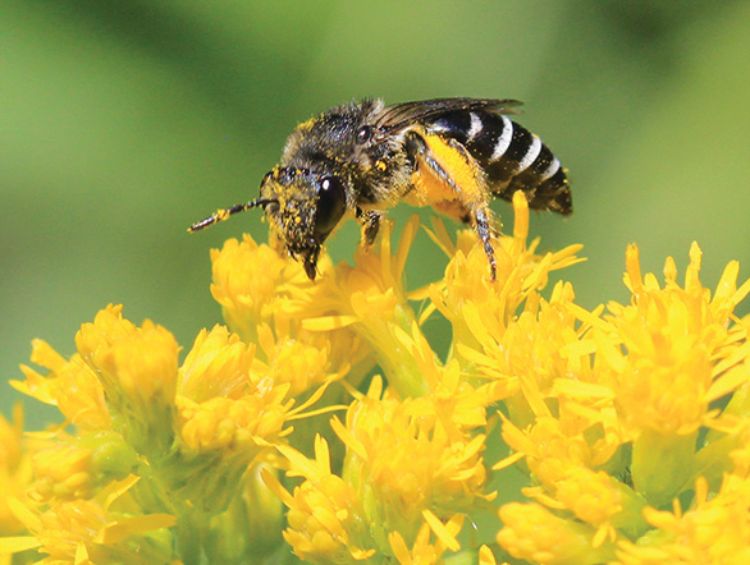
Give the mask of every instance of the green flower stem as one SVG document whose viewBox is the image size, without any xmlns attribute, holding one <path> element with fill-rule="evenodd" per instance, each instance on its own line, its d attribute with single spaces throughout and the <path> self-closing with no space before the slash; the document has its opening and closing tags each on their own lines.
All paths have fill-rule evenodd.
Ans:
<svg viewBox="0 0 750 565">
<path fill-rule="evenodd" d="M 632 460 L 632 478 L 635 489 L 647 499 L 650 504 L 660 507 L 668 506 L 674 497 L 678 495 L 693 472 L 696 432 L 686 435 L 664 435 L 647 430 L 633 443 Z"/>
</svg>

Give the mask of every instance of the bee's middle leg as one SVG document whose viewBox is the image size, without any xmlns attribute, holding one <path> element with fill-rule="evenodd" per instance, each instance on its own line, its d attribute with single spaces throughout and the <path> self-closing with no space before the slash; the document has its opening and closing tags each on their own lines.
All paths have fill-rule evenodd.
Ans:
<svg viewBox="0 0 750 565">
<path fill-rule="evenodd" d="M 383 213 L 375 210 L 369 210 L 365 211 L 358 208 L 357 211 L 357 218 L 361 225 L 362 231 L 362 239 L 367 246 L 369 246 L 373 244 L 377 235 L 378 234 Z"/>
</svg>

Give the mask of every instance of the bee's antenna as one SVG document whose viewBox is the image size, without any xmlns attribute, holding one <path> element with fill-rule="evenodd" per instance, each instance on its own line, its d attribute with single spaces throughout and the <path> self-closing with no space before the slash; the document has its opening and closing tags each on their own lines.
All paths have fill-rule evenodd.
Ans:
<svg viewBox="0 0 750 565">
<path fill-rule="evenodd" d="M 278 200 L 274 199 L 257 198 L 246 203 L 237 204 L 232 207 L 218 210 L 210 216 L 195 223 L 190 226 L 187 231 L 191 233 L 201 230 L 215 224 L 226 220 L 233 215 L 237 213 L 246 211 L 256 207 L 261 207 L 265 208 L 268 204 L 274 203 L 278 203 Z"/>
</svg>

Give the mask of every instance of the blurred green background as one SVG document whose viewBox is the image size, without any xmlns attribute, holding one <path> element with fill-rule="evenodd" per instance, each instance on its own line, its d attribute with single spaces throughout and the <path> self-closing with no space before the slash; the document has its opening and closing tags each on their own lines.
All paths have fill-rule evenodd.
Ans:
<svg viewBox="0 0 750 565">
<path fill-rule="evenodd" d="M 445 96 L 512 97 L 526 102 L 522 123 L 542 136 L 570 169 L 576 213 L 567 221 L 552 215 L 534 215 L 531 230 L 543 236 L 543 250 L 581 241 L 589 261 L 564 273 L 575 284 L 580 302 L 589 307 L 611 298 L 626 299 L 621 277 L 626 242 L 639 242 L 645 268 L 660 271 L 665 255 L 673 254 L 683 268 L 691 240 L 699 241 L 704 251 L 704 282 L 713 287 L 724 264 L 732 258 L 746 260 L 750 251 L 750 142 L 750 2 L 604 1 L 419 2 L 84 1 L 35 2 L 6 0 L 0 10 L 0 193 L 2 197 L 0 299 L 2 303 L 0 370 L 4 378 L 19 378 L 18 363 L 27 361 L 32 337 L 44 337 L 63 353 L 72 353 L 75 330 L 109 302 L 124 302 L 126 317 L 138 322 L 148 317 L 170 328 L 187 349 L 198 329 L 220 321 L 219 310 L 210 297 L 208 250 L 245 230 L 263 238 L 263 225 L 251 213 L 193 237 L 184 233 L 187 225 L 217 208 L 255 196 L 261 176 L 275 163 L 287 135 L 296 123 L 341 101 L 376 95 L 390 102 Z M 412 254 L 408 275 L 415 286 L 439 275 L 445 259 L 422 233 Z M 336 259 L 349 258 L 359 233 L 351 223 L 330 246 Z M 27 402 L 32 428 L 50 415 L 35 402 Z M 6 386 L 0 394 L 2 412 L 7 414 L 18 396 Z M 393 215 L 402 219 L 413 211 L 402 206 Z M 509 217 L 507 204 L 498 202 L 495 209 Z"/>
</svg>

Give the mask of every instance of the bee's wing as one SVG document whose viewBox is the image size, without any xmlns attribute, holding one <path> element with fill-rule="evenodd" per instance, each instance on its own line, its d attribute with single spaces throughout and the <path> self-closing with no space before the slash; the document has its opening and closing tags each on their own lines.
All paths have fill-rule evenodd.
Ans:
<svg viewBox="0 0 750 565">
<path fill-rule="evenodd" d="M 375 126 L 382 131 L 393 132 L 447 112 L 462 110 L 464 111 L 481 110 L 506 114 L 515 113 L 514 109 L 523 103 L 512 99 L 484 99 L 462 98 L 443 98 L 423 101 L 407 102 L 386 107 L 382 111 L 376 120 Z"/>
</svg>

